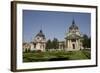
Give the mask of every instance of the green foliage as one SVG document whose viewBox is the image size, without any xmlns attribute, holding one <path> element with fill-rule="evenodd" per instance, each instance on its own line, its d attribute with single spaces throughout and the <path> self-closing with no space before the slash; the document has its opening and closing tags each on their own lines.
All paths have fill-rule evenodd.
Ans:
<svg viewBox="0 0 100 73">
<path fill-rule="evenodd" d="M 83 47 L 86 48 L 91 48 L 91 38 L 89 37 L 85 34 L 83 37 L 83 42 L 82 40 L 83 44 Z"/>
<path fill-rule="evenodd" d="M 51 49 L 52 48 L 52 44 L 51 40 L 48 40 L 46 44 L 46 49 Z"/>
<path fill-rule="evenodd" d="M 26 47 L 25 52 L 30 52 L 30 50 L 31 49 L 27 48 Z"/>
<path fill-rule="evenodd" d="M 50 39 L 49 39 L 46 44 L 46 49 L 57 49 L 59 47 L 59 43 L 57 42 L 59 42 L 57 38 L 54 38 L 52 42 Z"/>
<path fill-rule="evenodd" d="M 57 38 L 54 38 L 52 42 L 52 48 L 57 49 L 59 48 L 59 43 Z"/>
<path fill-rule="evenodd" d="M 89 49 L 86 49 L 82 50 L 82 51 L 87 58 L 90 59 L 91 59 L 91 53 Z"/>
<path fill-rule="evenodd" d="M 49 52 L 51 51 L 43 52 L 35 52 L 37 51 L 33 52 L 27 52 L 25 53 L 24 51 L 23 56 L 23 62 L 35 62 L 48 61 L 55 61 L 68 60 L 76 60 L 89 59 L 91 58 L 90 50 L 82 50 L 80 51 L 57 51 Z"/>
</svg>

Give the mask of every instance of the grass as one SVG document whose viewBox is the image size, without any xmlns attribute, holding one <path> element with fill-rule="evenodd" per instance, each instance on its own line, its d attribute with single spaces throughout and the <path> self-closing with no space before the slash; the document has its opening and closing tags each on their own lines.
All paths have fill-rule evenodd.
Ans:
<svg viewBox="0 0 100 73">
<path fill-rule="evenodd" d="M 55 61 L 68 60 L 79 60 L 86 59 L 90 59 L 91 57 L 90 51 L 85 50 L 81 50 L 79 51 L 66 51 L 68 52 L 64 51 L 58 51 L 48 52 L 50 51 L 44 52 L 27 52 L 25 53 L 24 51 L 23 56 L 23 62 L 35 62 L 48 61 Z"/>
</svg>

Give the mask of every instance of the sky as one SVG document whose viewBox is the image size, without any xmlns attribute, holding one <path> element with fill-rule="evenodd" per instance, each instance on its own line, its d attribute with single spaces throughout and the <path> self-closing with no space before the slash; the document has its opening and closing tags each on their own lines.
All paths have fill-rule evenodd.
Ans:
<svg viewBox="0 0 100 73">
<path fill-rule="evenodd" d="M 74 18 L 75 23 L 79 28 L 80 32 L 83 34 L 87 34 L 88 36 L 92 36 L 90 35 L 91 33 L 90 34 L 91 26 L 91 14 L 89 13 L 84 13 L 80 12 L 82 13 L 77 12 L 79 13 L 75 12 L 65 12 L 47 11 L 27 10 L 23 10 L 23 42 L 31 42 L 32 40 L 41 29 L 42 29 L 43 32 L 46 38 L 46 40 L 51 39 L 52 41 L 55 37 L 56 38 L 60 41 L 63 41 L 66 36 L 66 33 L 68 33 L 68 30 L 72 23 L 72 22 Z"/>
</svg>

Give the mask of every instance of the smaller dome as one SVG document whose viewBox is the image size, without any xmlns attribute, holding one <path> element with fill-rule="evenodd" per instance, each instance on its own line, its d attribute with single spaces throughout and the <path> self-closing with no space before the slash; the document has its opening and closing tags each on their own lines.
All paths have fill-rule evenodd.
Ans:
<svg viewBox="0 0 100 73">
<path fill-rule="evenodd" d="M 45 35 L 43 33 L 41 29 L 40 32 L 35 36 L 38 37 L 36 36 L 43 37 L 45 40 Z"/>
</svg>

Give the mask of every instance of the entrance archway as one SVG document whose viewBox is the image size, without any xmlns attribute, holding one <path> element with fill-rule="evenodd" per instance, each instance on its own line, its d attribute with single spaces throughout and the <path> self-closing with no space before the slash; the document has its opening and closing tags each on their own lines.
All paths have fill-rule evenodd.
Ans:
<svg viewBox="0 0 100 73">
<path fill-rule="evenodd" d="M 72 44 L 73 48 L 74 50 L 75 48 L 75 44 Z"/>
</svg>

